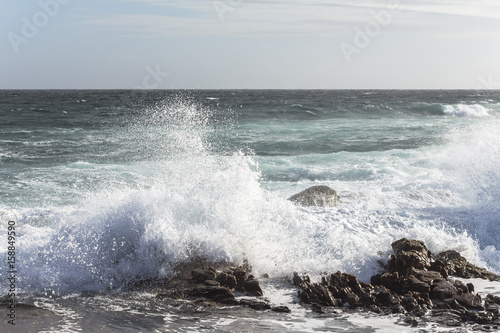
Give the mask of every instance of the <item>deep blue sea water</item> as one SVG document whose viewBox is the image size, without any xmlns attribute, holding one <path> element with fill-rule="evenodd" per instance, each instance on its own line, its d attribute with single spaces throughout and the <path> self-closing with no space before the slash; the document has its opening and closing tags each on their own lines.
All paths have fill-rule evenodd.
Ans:
<svg viewBox="0 0 500 333">
<path fill-rule="evenodd" d="M 145 277 L 161 277 L 175 274 L 174 266 L 200 255 L 214 261 L 228 260 L 241 264 L 247 258 L 257 276 L 269 274 L 268 289 L 281 299 L 272 281 L 299 271 L 314 275 L 341 270 L 366 280 L 378 270 L 377 260 L 387 260 L 392 242 L 402 237 L 422 239 L 433 253 L 453 248 L 474 263 L 500 274 L 500 208 L 500 91 L 330 91 L 250 90 L 148 91 L 9 91 L 0 91 L 0 235 L 6 235 L 9 220 L 16 223 L 18 293 L 42 298 L 46 307 L 61 308 L 62 321 L 54 323 L 55 330 L 93 327 L 81 318 L 84 310 L 71 302 L 71 295 L 91 291 L 117 293 L 127 284 Z M 295 206 L 286 198 L 313 185 L 327 185 L 337 190 L 342 198 L 337 208 L 305 208 Z M 182 320 L 173 319 L 172 310 L 155 308 L 161 321 L 137 319 L 137 324 L 116 324 L 120 332 L 183 330 Z M 110 293 L 95 307 L 121 300 L 116 312 L 130 315 L 143 310 L 119 308 L 130 302 Z M 227 315 L 207 319 L 213 329 L 223 331 L 222 327 L 232 327 Z M 304 331 L 326 325 L 309 317 L 310 326 L 289 326 L 289 330 Z M 0 288 L 7 289 L 7 266 L 0 266 Z M 340 323 L 340 329 L 376 331 L 360 324 L 354 328 Z M 7 242 L 0 246 L 1 262 L 7 261 Z M 114 318 L 109 312 L 98 319 L 105 326 Z M 284 319 L 279 320 L 270 330 L 279 331 Z M 201 329 L 200 323 L 195 321 L 185 327 Z"/>
</svg>

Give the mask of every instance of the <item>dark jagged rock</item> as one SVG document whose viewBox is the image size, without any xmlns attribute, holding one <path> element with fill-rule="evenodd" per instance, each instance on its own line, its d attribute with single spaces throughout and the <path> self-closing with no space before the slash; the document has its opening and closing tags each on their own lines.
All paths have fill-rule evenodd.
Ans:
<svg viewBox="0 0 500 333">
<path fill-rule="evenodd" d="M 409 294 L 408 294 L 402 298 L 401 303 L 408 311 L 412 311 L 413 310 L 419 306 L 419 304 L 416 298 Z"/>
<path fill-rule="evenodd" d="M 231 272 L 231 273 L 236 279 L 236 284 L 237 282 L 235 289 L 238 291 L 244 291 L 244 286 L 243 288 L 244 283 L 247 279 L 248 278 L 247 273 L 245 269 L 241 267 L 234 269 Z"/>
<path fill-rule="evenodd" d="M 437 259 L 432 262 L 431 263 L 431 267 L 430 265 L 429 270 L 435 272 L 439 272 L 441 276 L 445 279 L 449 278 L 448 277 L 448 271 L 446 268 L 446 264 L 440 260 L 438 259 Z"/>
<path fill-rule="evenodd" d="M 418 269 L 425 269 L 429 267 L 431 262 L 431 253 L 422 241 L 410 240 L 403 238 L 391 244 L 391 245 L 396 255 L 390 258 L 387 265 L 390 273 L 398 272 L 402 276 L 406 276 L 407 270 L 412 267 Z"/>
<path fill-rule="evenodd" d="M 327 186 L 313 186 L 299 193 L 294 195 L 288 199 L 294 203 L 303 206 L 335 206 L 339 200 L 340 197 L 335 190 Z"/>
<path fill-rule="evenodd" d="M 220 283 L 214 280 L 206 280 L 204 283 L 205 285 L 214 287 L 216 286 L 220 286 Z"/>
<path fill-rule="evenodd" d="M 500 314 L 500 307 L 498 304 L 492 303 L 488 300 L 485 303 L 485 309 L 486 311 L 491 313 L 497 316 Z"/>
<path fill-rule="evenodd" d="M 469 293 L 473 293 L 475 292 L 475 288 L 473 284 L 471 283 L 469 283 L 466 285 Z"/>
<path fill-rule="evenodd" d="M 432 312 L 432 317 L 433 321 L 434 321 L 445 326 L 457 327 L 462 325 L 462 314 L 454 312 L 453 310 L 437 310 Z"/>
<path fill-rule="evenodd" d="M 253 276 L 249 276 L 247 280 L 243 282 L 243 289 L 248 293 L 251 295 L 256 296 L 263 296 L 263 293 L 258 280 L 256 280 Z"/>
<path fill-rule="evenodd" d="M 220 284 L 221 285 L 230 289 L 232 289 L 236 288 L 237 284 L 237 282 L 236 278 L 233 274 L 227 273 L 221 273 L 217 275 L 216 279 Z"/>
<path fill-rule="evenodd" d="M 487 298 L 491 303 L 496 303 L 494 304 L 500 305 L 500 298 L 499 296 L 491 295 L 493 294 L 489 294 L 488 293 Z"/>
<path fill-rule="evenodd" d="M 338 272 L 327 276 L 323 276 L 320 283 L 312 283 L 308 275 L 300 276 L 295 272 L 293 279 L 294 285 L 301 289 L 297 292 L 300 300 L 304 303 L 310 304 L 313 311 L 320 313 L 326 313 L 329 307 L 337 307 L 346 306 L 363 309 L 377 313 L 400 313 L 406 315 L 410 318 L 423 317 L 422 321 L 432 321 L 448 326 L 460 326 L 465 322 L 474 323 L 483 325 L 500 323 L 500 297 L 489 295 L 484 303 L 479 295 L 474 294 L 474 286 L 470 283 L 466 285 L 457 280 L 452 282 L 448 279 L 448 275 L 466 272 L 466 277 L 479 277 L 490 279 L 495 275 L 469 263 L 458 254 L 448 251 L 437 260 L 432 262 L 432 254 L 421 241 L 405 239 L 401 239 L 391 244 L 394 251 L 386 266 L 387 271 L 373 276 L 370 284 L 359 282 L 354 275 Z M 432 309 L 431 318 L 426 314 Z"/>
<path fill-rule="evenodd" d="M 286 306 L 274 306 L 276 307 L 271 307 L 271 311 L 281 313 L 291 313 L 291 310 Z"/>
<path fill-rule="evenodd" d="M 480 296 L 467 293 L 468 294 L 456 295 L 456 294 L 452 296 L 454 300 L 455 300 L 461 305 L 468 309 L 484 311 L 484 308 L 482 304 L 482 300 Z"/>
<path fill-rule="evenodd" d="M 212 300 L 218 302 L 226 304 L 238 304 L 233 293 L 228 289 L 224 287 L 216 286 L 202 286 L 198 287 L 194 287 L 189 291 L 188 295 L 194 297 L 200 297 Z"/>
<path fill-rule="evenodd" d="M 480 278 L 487 279 L 491 281 L 500 281 L 500 276 L 490 272 L 483 268 L 474 265 L 470 263 L 456 251 L 450 250 L 438 254 L 436 258 L 445 264 L 445 268 L 448 274 L 464 278 Z"/>
<path fill-rule="evenodd" d="M 386 288 L 382 286 L 376 286 L 373 293 L 377 302 L 377 305 L 382 306 L 391 306 L 398 305 L 400 304 L 399 299 L 398 299 L 396 294 L 394 294 L 389 290 Z"/>
<path fill-rule="evenodd" d="M 416 277 L 417 279 L 430 285 L 432 285 L 435 281 L 446 280 L 439 272 L 435 271 L 431 271 L 416 269 L 412 267 L 411 267 L 409 271 L 408 270 L 408 275 Z"/>
<path fill-rule="evenodd" d="M 432 291 L 432 298 L 435 299 L 444 300 L 450 298 L 455 294 L 457 293 L 457 289 L 455 287 L 451 282 L 443 280 L 443 281 L 436 282 L 433 286 Z"/>
<path fill-rule="evenodd" d="M 419 325 L 419 321 L 413 317 L 411 316 L 407 316 L 404 321 L 405 323 L 410 325 L 412 327 L 417 327 Z"/>
<path fill-rule="evenodd" d="M 157 300 L 174 299 L 192 299 L 199 304 L 206 306 L 229 305 L 246 305 L 258 309 L 268 309 L 272 306 L 266 301 L 245 301 L 241 303 L 235 297 L 233 291 L 243 292 L 251 296 L 263 297 L 263 293 L 258 280 L 248 273 L 247 269 L 243 267 L 238 267 L 226 268 L 221 271 L 211 267 L 207 269 L 204 262 L 200 260 L 199 264 L 203 267 L 193 269 L 192 265 L 186 265 L 191 269 L 189 275 L 185 273 L 173 279 L 157 282 L 157 287 L 160 291 L 157 295 Z"/>
<path fill-rule="evenodd" d="M 408 290 L 410 291 L 428 293 L 432 290 L 429 283 L 422 281 L 411 275 L 408 279 L 409 285 Z"/>
<path fill-rule="evenodd" d="M 213 269 L 206 269 L 208 270 L 200 269 L 196 269 L 191 272 L 191 278 L 196 282 L 202 283 L 208 280 L 215 280 L 216 275 L 216 271 Z"/>
<path fill-rule="evenodd" d="M 261 301 L 246 299 L 242 299 L 239 304 L 247 306 L 255 310 L 262 311 L 266 310 L 271 309 L 271 307 L 268 303 Z"/>
<path fill-rule="evenodd" d="M 399 292 L 401 291 L 400 278 L 399 274 L 395 271 L 394 274 L 388 273 L 381 274 L 378 283 L 373 283 L 375 284 L 379 284 L 384 286 L 390 290 L 395 292 Z"/>
</svg>

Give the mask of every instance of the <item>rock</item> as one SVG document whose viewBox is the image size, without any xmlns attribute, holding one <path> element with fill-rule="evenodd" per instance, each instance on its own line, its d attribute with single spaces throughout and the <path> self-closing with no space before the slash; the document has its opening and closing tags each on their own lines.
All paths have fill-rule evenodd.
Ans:
<svg viewBox="0 0 500 333">
<path fill-rule="evenodd" d="M 470 263 L 456 251 L 450 250 L 438 254 L 435 258 L 441 261 L 445 264 L 448 275 L 452 275 L 464 278 L 480 278 L 487 279 L 491 281 L 500 281 L 500 276 L 490 272 L 483 268 L 481 268 Z"/>
<path fill-rule="evenodd" d="M 303 206 L 335 206 L 339 200 L 340 197 L 335 190 L 327 186 L 313 186 L 299 193 L 292 196 L 288 199 L 294 203 Z"/>
<path fill-rule="evenodd" d="M 463 282 L 459 280 L 455 280 L 454 283 L 455 288 L 457 288 L 459 296 L 460 294 L 469 293 L 469 290 L 467 286 L 462 283 Z"/>
<path fill-rule="evenodd" d="M 314 284 L 312 287 L 312 291 L 313 297 L 311 297 L 321 305 L 330 306 L 336 306 L 341 304 L 342 302 L 334 297 L 328 288 L 322 285 L 318 284 Z"/>
<path fill-rule="evenodd" d="M 439 272 L 444 279 L 448 279 L 448 272 L 446 268 L 446 264 L 440 260 L 438 259 L 437 259 L 432 262 L 430 267 L 429 270 L 437 272 Z"/>
<path fill-rule="evenodd" d="M 479 310 L 481 311 L 485 309 L 482 305 L 482 301 L 481 296 L 468 293 L 467 294 L 457 295 L 453 295 L 453 299 L 455 300 L 461 305 L 468 309 L 475 310 Z"/>
<path fill-rule="evenodd" d="M 215 280 L 216 274 L 215 270 L 211 269 L 206 270 L 202 269 L 194 269 L 191 273 L 191 278 L 196 282 L 202 283 L 206 281 L 207 280 Z"/>
<path fill-rule="evenodd" d="M 452 298 L 453 295 L 457 293 L 457 289 L 448 281 L 439 281 L 433 285 L 431 294 L 433 299 L 446 300 L 444 299 Z"/>
<path fill-rule="evenodd" d="M 479 315 L 476 321 L 475 322 L 482 325 L 488 324 L 492 323 L 493 319 L 493 315 L 490 313 L 479 313 Z"/>
<path fill-rule="evenodd" d="M 405 313 L 405 308 L 400 305 L 396 305 L 392 307 L 391 308 L 391 313 L 394 314 Z"/>
<path fill-rule="evenodd" d="M 214 280 L 206 280 L 204 283 L 205 285 L 210 286 L 220 286 L 220 283 Z"/>
<path fill-rule="evenodd" d="M 225 272 L 218 274 L 216 279 L 220 284 L 221 285 L 230 289 L 232 289 L 236 288 L 237 284 L 237 281 L 235 276 L 229 273 L 223 273 Z"/>
<path fill-rule="evenodd" d="M 251 295 L 256 296 L 263 296 L 263 293 L 259 283 L 259 281 L 252 277 L 247 280 L 243 282 L 243 289 L 248 293 Z"/>
<path fill-rule="evenodd" d="M 188 291 L 188 295 L 192 297 L 201 297 L 225 304 L 236 304 L 238 303 L 235 298 L 232 292 L 228 289 L 224 287 L 208 286 L 204 286 L 200 287 L 195 287 Z"/>
<path fill-rule="evenodd" d="M 404 322 L 409 325 L 411 325 L 411 327 L 417 327 L 419 323 L 418 320 L 413 317 L 409 316 L 405 318 Z"/>
<path fill-rule="evenodd" d="M 401 289 L 398 272 L 394 272 L 394 274 L 389 273 L 385 273 L 381 275 L 377 284 L 380 284 L 384 286 L 390 290 L 399 292 Z"/>
<path fill-rule="evenodd" d="M 354 308 L 362 306 L 362 304 L 360 304 L 360 300 L 359 296 L 358 296 L 354 293 L 349 293 L 346 298 L 346 299 L 348 303 L 351 308 Z"/>
<path fill-rule="evenodd" d="M 462 324 L 462 315 L 459 313 L 457 313 L 453 310 L 434 310 L 432 313 L 433 318 L 432 319 L 436 322 L 446 326 L 450 326 L 454 327 L 461 326 Z"/>
<path fill-rule="evenodd" d="M 302 276 L 304 277 L 300 277 L 297 272 L 294 272 L 294 275 L 292 281 L 294 285 L 301 288 L 306 288 L 309 284 L 310 286 L 310 277 L 307 275 Z"/>
<path fill-rule="evenodd" d="M 399 300 L 397 300 L 391 292 L 386 288 L 382 286 L 376 286 L 374 290 L 374 295 L 376 299 L 379 304 L 377 305 L 381 305 L 390 306 L 399 304 Z"/>
<path fill-rule="evenodd" d="M 175 290 L 165 293 L 158 293 L 156 297 L 156 298 L 161 299 L 170 299 L 177 300 L 182 299 L 186 297 L 186 295 L 185 291 L 181 290 Z"/>
<path fill-rule="evenodd" d="M 473 284 L 471 283 L 469 283 L 465 286 L 467 286 L 468 292 L 473 294 L 475 292 L 475 288 Z"/>
<path fill-rule="evenodd" d="M 242 299 L 239 304 L 247 306 L 255 310 L 262 311 L 266 310 L 271 309 L 271 307 L 268 303 L 261 301 L 254 300 L 248 299 Z"/>
<path fill-rule="evenodd" d="M 298 292 L 298 297 L 303 303 L 308 304 L 312 304 L 311 299 L 308 291 L 300 290 Z"/>
<path fill-rule="evenodd" d="M 391 244 L 391 245 L 396 255 L 390 258 L 387 265 L 390 273 L 398 272 L 401 276 L 406 276 L 407 270 L 411 268 L 420 269 L 425 269 L 430 266 L 431 254 L 422 241 L 414 240 L 410 240 L 403 238 Z"/>
<path fill-rule="evenodd" d="M 486 311 L 491 313 L 495 315 L 499 315 L 500 313 L 500 306 L 494 303 L 492 303 L 488 301 L 486 301 L 485 304 L 485 309 Z"/>
<path fill-rule="evenodd" d="M 456 310 L 460 312 L 461 313 L 465 313 L 467 309 L 463 306 L 458 303 L 455 299 L 451 298 L 443 300 L 443 303 L 449 306 L 450 309 Z"/>
<path fill-rule="evenodd" d="M 488 293 L 487 298 L 491 303 L 496 303 L 494 304 L 500 305 L 500 298 L 499 296 L 491 295 L 493 294 L 489 294 Z"/>
<path fill-rule="evenodd" d="M 418 307 L 419 304 L 415 298 L 410 295 L 407 295 L 402 298 L 401 302 L 404 307 L 407 311 L 411 311 Z"/>
<path fill-rule="evenodd" d="M 428 284 L 431 285 L 435 282 L 433 281 L 447 280 L 439 272 L 435 271 L 431 271 L 416 269 L 412 267 L 411 267 L 409 271 L 408 270 L 408 275 L 412 275 L 419 280 Z"/>
<path fill-rule="evenodd" d="M 342 290 L 348 288 L 353 291 L 357 293 L 361 292 L 363 289 L 361 286 L 360 282 L 358 280 L 355 275 L 338 272 L 330 275 L 330 285 L 337 288 L 338 290 Z"/>
<path fill-rule="evenodd" d="M 322 314 L 326 312 L 327 311 L 327 307 L 324 307 L 316 303 L 312 303 L 311 308 L 313 311 L 319 314 Z"/>
<path fill-rule="evenodd" d="M 418 292 L 429 293 L 431 289 L 430 285 L 428 283 L 421 281 L 412 275 L 408 278 L 409 284 L 409 290 L 412 291 Z"/>
<path fill-rule="evenodd" d="M 236 290 L 240 291 L 244 291 L 243 285 L 244 283 L 247 279 L 248 278 L 246 270 L 241 267 L 238 268 L 234 269 L 233 269 L 231 273 L 236 279 L 237 284 L 236 286 Z"/>
<path fill-rule="evenodd" d="M 271 307 L 271 311 L 281 313 L 291 313 L 291 310 L 286 306 L 274 306 L 276 307 Z"/>
<path fill-rule="evenodd" d="M 466 320 L 470 323 L 494 325 L 500 324 L 500 297 L 489 294 L 484 306 L 480 296 L 474 294 L 474 286 L 470 284 L 466 285 L 457 280 L 452 283 L 448 278 L 448 274 L 453 274 L 453 267 L 463 267 L 461 271 L 488 277 L 487 271 L 469 264 L 466 260 L 454 254 L 441 256 L 438 260 L 432 262 L 431 253 L 422 242 L 417 240 L 401 239 L 391 244 L 394 252 L 385 267 L 387 271 L 372 276 L 370 284 L 359 282 L 355 275 L 338 272 L 330 275 L 323 276 L 320 283 L 311 283 L 308 276 L 300 276 L 294 273 L 293 282 L 299 289 L 298 295 L 301 301 L 311 305 L 312 310 L 319 313 L 327 313 L 332 306 L 342 307 L 348 304 L 350 308 L 358 308 L 383 314 L 395 313 L 406 314 L 411 318 L 423 317 L 422 322 L 433 322 L 449 326 L 461 326 Z M 428 315 L 429 310 L 433 310 L 431 319 Z M 457 259 L 450 264 L 450 257 Z"/>
</svg>

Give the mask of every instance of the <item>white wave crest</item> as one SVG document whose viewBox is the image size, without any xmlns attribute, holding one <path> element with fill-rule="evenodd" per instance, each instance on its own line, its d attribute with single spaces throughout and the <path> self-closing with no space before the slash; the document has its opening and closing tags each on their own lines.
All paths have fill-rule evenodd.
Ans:
<svg viewBox="0 0 500 333">
<path fill-rule="evenodd" d="M 488 111 L 486 108 L 479 104 L 465 105 L 467 104 L 457 104 L 455 105 L 443 105 L 442 110 L 444 114 L 449 116 L 468 117 L 480 117 L 489 116 Z"/>
</svg>

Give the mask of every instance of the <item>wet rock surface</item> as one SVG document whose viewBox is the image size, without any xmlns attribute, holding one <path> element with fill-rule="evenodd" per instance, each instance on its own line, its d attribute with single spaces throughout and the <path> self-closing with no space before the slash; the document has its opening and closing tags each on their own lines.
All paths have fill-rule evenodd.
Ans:
<svg viewBox="0 0 500 333">
<path fill-rule="evenodd" d="M 486 269 L 476 266 L 470 263 L 456 251 L 451 250 L 440 253 L 436 257 L 436 261 L 439 261 L 443 263 L 445 268 L 449 275 L 453 275 L 458 277 L 467 278 L 479 278 L 486 279 L 492 281 L 500 281 L 500 276 L 487 271 Z"/>
<path fill-rule="evenodd" d="M 288 199 L 294 203 L 301 206 L 334 206 L 339 202 L 340 197 L 335 190 L 327 186 L 314 186 L 307 189 L 299 193 L 292 196 Z"/>
<path fill-rule="evenodd" d="M 323 276 L 321 283 L 312 283 L 308 275 L 294 274 L 293 283 L 299 288 L 298 297 L 303 303 L 310 305 L 313 310 L 323 313 L 325 307 L 344 307 L 363 310 L 383 314 L 399 313 L 405 315 L 404 323 L 417 327 L 421 321 L 432 322 L 447 326 L 478 325 L 477 329 L 488 331 L 499 329 L 500 319 L 499 315 L 500 297 L 488 294 L 484 300 L 474 292 L 474 286 L 470 284 L 465 285 L 460 280 L 452 281 L 447 276 L 473 277 L 499 281 L 499 277 L 485 269 L 470 264 L 456 251 L 447 251 L 437 255 L 435 261 L 423 242 L 404 238 L 392 243 L 393 254 L 389 259 L 383 273 L 372 276 L 370 284 L 361 282 L 353 275 L 339 272 Z"/>
<path fill-rule="evenodd" d="M 285 306 L 274 306 L 265 299 L 259 281 L 253 275 L 249 274 L 249 269 L 242 267 L 235 267 L 218 270 L 212 267 L 208 268 L 198 268 L 192 269 L 190 276 L 178 277 L 169 281 L 165 281 L 163 286 L 159 286 L 163 291 L 157 294 L 157 299 L 185 299 L 195 301 L 202 305 L 211 306 L 224 306 L 228 305 L 241 306 L 245 306 L 258 311 L 270 310 L 276 312 L 289 313 L 290 309 Z M 237 299 L 236 294 L 239 296 L 245 295 L 254 297 Z"/>
</svg>

